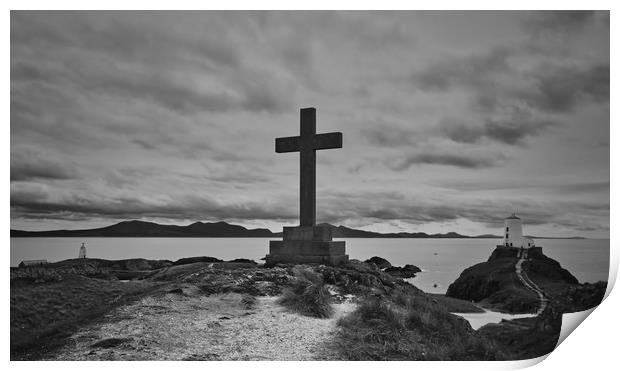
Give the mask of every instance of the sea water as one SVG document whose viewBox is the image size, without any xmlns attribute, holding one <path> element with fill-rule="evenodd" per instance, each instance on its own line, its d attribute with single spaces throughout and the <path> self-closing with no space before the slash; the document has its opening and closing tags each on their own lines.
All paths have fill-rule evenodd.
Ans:
<svg viewBox="0 0 620 371">
<path fill-rule="evenodd" d="M 77 257 L 82 241 L 86 246 L 87 257 L 108 259 L 112 260 L 134 258 L 177 260 L 184 257 L 199 256 L 211 256 L 226 260 L 237 258 L 247 258 L 259 261 L 268 251 L 269 238 L 95 238 L 91 237 L 77 238 L 62 238 L 11 238 L 10 251 L 11 266 L 17 266 L 22 260 L 41 259 L 56 261 Z M 421 268 L 422 272 L 409 281 L 426 292 L 437 293 L 445 293 L 449 284 L 455 281 L 463 270 L 475 264 L 486 261 L 499 241 L 492 239 L 414 239 L 350 238 L 345 240 L 347 252 L 351 259 L 365 260 L 373 256 L 383 257 L 395 265 L 413 264 Z M 543 247 L 543 253 L 556 260 L 578 278 L 579 282 L 594 282 L 608 279 L 610 243 L 608 239 L 536 239 L 537 244 Z"/>
</svg>

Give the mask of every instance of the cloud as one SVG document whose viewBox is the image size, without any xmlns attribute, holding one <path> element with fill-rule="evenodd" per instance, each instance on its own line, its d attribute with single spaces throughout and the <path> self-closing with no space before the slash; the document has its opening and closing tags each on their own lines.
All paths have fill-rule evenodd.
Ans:
<svg viewBox="0 0 620 371">
<path fill-rule="evenodd" d="M 520 120 L 516 118 L 497 120 L 489 119 L 481 126 L 453 123 L 454 120 L 443 120 L 440 125 L 440 132 L 455 142 L 464 143 L 476 143 L 484 138 L 501 143 L 511 145 L 523 145 L 526 138 L 538 135 L 547 128 L 558 125 L 558 123 L 553 121 L 532 121 L 526 118 Z"/>
<path fill-rule="evenodd" d="M 507 144 L 513 145 L 521 143 L 525 137 L 537 135 L 540 132 L 547 127 L 556 125 L 556 123 L 551 121 L 535 122 L 503 121 L 496 121 L 488 120 L 484 126 L 484 136 L 491 139 Z"/>
<path fill-rule="evenodd" d="M 609 191 L 610 184 L 609 181 L 584 181 L 580 182 L 558 181 L 550 181 L 543 179 L 531 179 L 527 178 L 515 179 L 510 178 L 508 179 L 485 179 L 463 180 L 454 180 L 438 182 L 436 185 L 461 192 L 492 191 L 502 190 L 520 193 L 525 193 L 529 189 L 535 189 L 546 190 L 547 192 L 556 194 L 560 193 L 565 194 L 586 193 L 604 193 Z"/>
<path fill-rule="evenodd" d="M 362 130 L 362 134 L 369 144 L 382 147 L 390 147 L 411 146 L 417 143 L 419 134 L 417 130 L 413 128 L 403 128 L 395 125 L 381 124 L 379 125 L 373 125 L 370 127 Z"/>
<path fill-rule="evenodd" d="M 490 199 L 468 196 L 461 198 L 460 194 L 444 195 L 438 198 L 426 195 L 415 197 L 405 196 L 396 192 L 385 192 L 381 193 L 352 191 L 348 193 L 331 193 L 322 197 L 323 202 L 318 205 L 318 219 L 323 222 L 346 225 L 348 221 L 363 218 L 370 223 L 399 221 L 422 226 L 428 223 L 451 223 L 462 219 L 486 225 L 499 231 L 505 217 L 516 210 L 527 225 L 536 226 L 555 225 L 561 227 L 582 230 L 586 228 L 599 228 L 600 219 L 609 215 L 607 205 L 594 202 L 582 203 L 577 201 L 569 202 L 555 202 L 531 200 L 513 195 L 509 198 L 489 200 Z M 575 210 L 589 210 L 584 214 Z M 413 227 L 407 231 L 416 231 Z"/>
<path fill-rule="evenodd" d="M 56 13 L 36 12 L 12 12 L 11 69 L 12 89 L 23 89 L 20 83 L 43 82 L 66 90 L 75 90 L 78 94 L 99 95 L 98 99 L 120 98 L 147 101 L 181 113 L 214 112 L 229 112 L 233 110 L 264 111 L 270 112 L 279 111 L 289 104 L 291 91 L 288 85 L 284 86 L 281 75 L 269 69 L 258 70 L 250 64 L 241 64 L 238 49 L 225 33 L 221 35 L 170 31 L 156 23 L 157 14 L 149 21 L 144 22 L 144 13 L 100 12 L 96 18 L 93 13 L 60 12 Z M 44 61 L 26 57 L 36 50 L 47 55 Z"/>
<path fill-rule="evenodd" d="M 523 22 L 523 28 L 528 32 L 536 35 L 553 32 L 560 33 L 572 33 L 580 31 L 590 22 L 595 18 L 596 12 L 588 10 L 554 10 L 550 11 L 539 11 L 531 12 L 529 17 Z"/>
<path fill-rule="evenodd" d="M 429 153 L 418 153 L 408 155 L 394 163 L 388 165 L 394 170 L 401 171 L 409 169 L 413 165 L 417 165 L 421 164 L 426 165 L 442 165 L 470 169 L 477 169 L 497 166 L 503 163 L 506 159 L 505 155 L 498 154 L 494 156 L 490 155 L 484 156 L 480 156 L 461 154 Z"/>
<path fill-rule="evenodd" d="M 556 185 L 555 188 L 557 191 L 565 193 L 581 193 L 600 192 L 609 194 L 610 186 L 610 181 L 598 182 L 583 182 L 577 183 Z"/>
<path fill-rule="evenodd" d="M 471 87 L 480 87 L 491 82 L 494 76 L 510 72 L 511 68 L 507 62 L 507 58 L 513 53 L 510 49 L 503 47 L 498 47 L 485 54 L 462 57 L 446 58 L 436 63 L 434 63 L 425 69 L 414 74 L 412 80 L 415 86 L 422 90 L 429 90 L 446 91 L 455 85 L 459 85 Z"/>
<path fill-rule="evenodd" d="M 22 181 L 38 179 L 55 180 L 65 180 L 77 178 L 78 172 L 68 163 L 61 163 L 44 157 L 39 153 L 31 151 L 24 151 L 11 154 L 11 159 L 10 178 L 11 182 L 16 181 Z"/>
<path fill-rule="evenodd" d="M 66 219 L 103 217 L 117 219 L 157 218 L 200 220 L 229 220 L 233 219 L 254 220 L 273 220 L 294 219 L 298 216 L 282 204 L 272 204 L 261 202 L 233 202 L 227 203 L 204 196 L 200 196 L 193 194 L 183 194 L 165 199 L 150 198 L 146 195 L 117 195 L 117 196 L 75 192 L 62 194 L 52 192 L 48 189 L 34 189 L 30 191 L 26 191 L 23 184 L 18 187 L 12 188 L 11 197 L 11 213 L 13 218 L 27 218 L 32 219 L 43 218 Z"/>
<path fill-rule="evenodd" d="M 587 100 L 604 103 L 609 101 L 609 94 L 610 72 L 609 65 L 597 65 L 585 67 L 543 65 L 532 73 L 533 82 L 529 89 L 523 89 L 512 92 L 513 98 L 522 99 L 530 106 L 541 110 L 555 113 L 573 111 L 578 104 Z"/>
<path fill-rule="evenodd" d="M 571 63 L 564 60 L 540 63 L 530 63 L 529 67 L 515 68 L 516 64 L 510 59 L 532 59 L 534 56 L 528 47 L 498 47 L 476 55 L 453 57 L 435 62 L 415 73 L 412 80 L 414 86 L 423 91 L 448 93 L 460 89 L 466 89 L 477 98 L 473 101 L 475 108 L 490 112 L 499 109 L 512 109 L 522 106 L 524 102 L 527 107 L 541 112 L 560 113 L 571 112 L 578 105 L 588 101 L 604 103 L 609 101 L 609 84 L 610 78 L 609 63 Z"/>
<path fill-rule="evenodd" d="M 160 17 L 163 13 L 128 11 L 99 11 L 95 12 L 73 11 L 50 12 L 42 11 L 13 11 L 11 15 L 11 45 L 18 48 L 24 45 L 34 45 L 44 48 L 48 47 L 71 48 L 94 53 L 106 59 L 111 56 L 126 60 L 147 62 L 158 65 L 170 65 L 179 60 L 186 62 L 194 61 L 211 62 L 212 66 L 235 67 L 239 65 L 239 56 L 236 49 L 226 41 L 226 35 L 221 34 L 193 32 L 176 32 L 182 28 L 170 30 L 166 28 L 167 20 Z M 180 22 L 184 15 L 180 11 L 173 19 L 166 17 L 174 22 Z"/>
<path fill-rule="evenodd" d="M 609 61 L 608 56 L 608 25 L 588 18 L 549 17 L 539 24 L 553 37 L 535 37 L 519 28 L 524 12 L 473 13 L 469 12 L 151 12 L 147 11 L 49 12 L 15 11 L 11 13 L 11 213 L 16 224 L 44 230 L 46 225 L 78 228 L 89 223 L 57 222 L 53 220 L 100 220 L 164 218 L 168 220 L 260 220 L 253 225 L 281 225 L 273 220 L 297 220 L 298 156 L 278 157 L 273 151 L 273 137 L 298 133 L 298 107 L 317 106 L 319 113 L 318 131 L 344 131 L 344 149 L 320 156 L 318 184 L 328 189 L 317 193 L 320 217 L 353 225 L 374 220 L 401 229 L 400 220 L 443 228 L 435 223 L 460 223 L 462 219 L 491 223 L 518 205 L 532 209 L 532 220 L 546 226 L 553 222 L 606 226 L 608 212 L 589 208 L 596 201 L 604 205 L 607 186 L 521 188 L 528 198 L 520 205 L 511 192 L 493 189 L 485 200 L 469 199 L 477 190 L 459 192 L 436 184 L 453 180 L 526 179 L 551 178 L 548 166 L 569 177 L 567 184 L 607 179 L 609 171 L 608 147 L 594 145 L 608 142 Z M 329 189 L 343 189 L 360 194 L 330 197 Z"/>
</svg>

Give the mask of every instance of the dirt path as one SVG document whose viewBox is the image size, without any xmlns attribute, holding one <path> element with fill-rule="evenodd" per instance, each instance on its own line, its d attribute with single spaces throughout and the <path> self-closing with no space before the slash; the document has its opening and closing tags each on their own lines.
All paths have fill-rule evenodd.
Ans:
<svg viewBox="0 0 620 371">
<path fill-rule="evenodd" d="M 239 294 L 231 294 L 207 296 L 201 295 L 196 287 L 185 287 L 182 293 L 170 293 L 158 298 L 148 297 L 135 304 L 119 308 L 109 314 L 100 322 L 80 329 L 65 346 L 48 359 L 61 360 L 306 360 L 333 359 L 337 356 L 324 347 L 334 333 L 337 319 L 355 308 L 353 303 L 334 304 L 336 314 L 330 319 L 310 318 L 289 312 L 276 303 L 276 297 L 259 297 L 252 309 L 246 309 Z"/>
<path fill-rule="evenodd" d="M 536 312 L 536 316 L 540 315 L 546 308 L 548 303 L 548 299 L 545 296 L 543 291 L 528 277 L 526 272 L 523 272 L 522 265 L 526 258 L 522 256 L 517 262 L 515 266 L 516 273 L 518 277 L 522 283 L 525 287 L 539 296 L 540 303 L 538 311 Z"/>
</svg>

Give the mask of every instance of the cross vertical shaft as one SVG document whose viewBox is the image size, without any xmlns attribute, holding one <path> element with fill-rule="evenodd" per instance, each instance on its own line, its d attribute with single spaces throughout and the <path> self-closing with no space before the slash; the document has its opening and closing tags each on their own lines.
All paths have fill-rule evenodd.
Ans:
<svg viewBox="0 0 620 371">
<path fill-rule="evenodd" d="M 316 223 L 316 152 L 314 146 L 314 137 L 316 133 L 316 108 L 305 108 L 300 110 L 300 226 L 314 226 Z"/>
<path fill-rule="evenodd" d="M 316 224 L 316 151 L 321 150 L 338 148 L 342 148 L 342 133 L 336 132 L 316 134 L 316 108 L 304 108 L 300 110 L 300 135 L 295 137 L 290 137 L 276 138 L 275 145 L 275 149 L 277 153 L 295 152 L 300 152 L 300 226 L 305 227 L 314 227 Z"/>
</svg>

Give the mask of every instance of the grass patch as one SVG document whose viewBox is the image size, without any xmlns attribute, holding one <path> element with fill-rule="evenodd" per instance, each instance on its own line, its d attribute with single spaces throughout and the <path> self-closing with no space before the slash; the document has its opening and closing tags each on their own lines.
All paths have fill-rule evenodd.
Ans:
<svg viewBox="0 0 620 371">
<path fill-rule="evenodd" d="M 257 302 L 257 299 L 253 296 L 248 294 L 244 294 L 241 300 L 241 303 L 244 308 L 245 309 L 249 310 L 254 308 Z"/>
<path fill-rule="evenodd" d="M 335 342 L 336 347 L 343 358 L 347 360 L 498 360 L 505 359 L 506 355 L 496 343 L 476 334 L 465 320 L 451 314 L 440 304 L 427 295 L 400 290 L 389 297 L 377 298 L 367 298 L 354 312 L 338 321 L 339 331 Z"/>
<path fill-rule="evenodd" d="M 71 275 L 63 277 L 62 281 L 33 284 L 22 282 L 12 282 L 10 293 L 10 311 L 11 359 L 32 359 L 61 344 L 63 338 L 71 334 L 78 327 L 91 320 L 96 319 L 114 307 L 138 299 L 154 287 L 153 283 L 137 282 L 129 282 L 125 283 Z"/>
<path fill-rule="evenodd" d="M 295 312 L 308 316 L 320 318 L 330 318 L 333 314 L 332 299 L 331 295 L 324 284 L 321 275 L 307 269 L 295 267 L 292 271 L 294 278 L 290 283 L 288 287 L 283 290 L 283 295 L 278 301 L 279 304 Z"/>
</svg>

